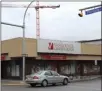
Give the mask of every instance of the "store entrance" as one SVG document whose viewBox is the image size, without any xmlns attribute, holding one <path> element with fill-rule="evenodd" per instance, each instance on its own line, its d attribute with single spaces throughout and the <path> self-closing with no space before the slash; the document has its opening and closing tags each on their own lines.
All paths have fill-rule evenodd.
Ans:
<svg viewBox="0 0 102 91">
<path fill-rule="evenodd" d="M 8 78 L 7 75 L 7 66 L 9 62 L 10 61 L 1 61 L 1 79 L 7 79 Z"/>
</svg>

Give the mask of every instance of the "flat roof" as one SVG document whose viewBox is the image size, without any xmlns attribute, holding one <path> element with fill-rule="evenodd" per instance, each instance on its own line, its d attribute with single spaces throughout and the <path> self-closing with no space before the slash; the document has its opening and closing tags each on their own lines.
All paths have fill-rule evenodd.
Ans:
<svg viewBox="0 0 102 91">
<path fill-rule="evenodd" d="M 102 41 L 102 39 L 95 39 L 91 40 L 86 40 L 74 41 L 72 42 L 82 42 L 80 43 L 88 42 L 101 41 Z M 5 41 L 15 39 L 22 39 L 22 37 L 15 37 L 17 38 L 12 38 L 3 40 L 1 41 Z M 36 39 L 34 38 L 27 38 L 26 36 L 26 39 Z M 49 39 L 47 40 L 51 40 L 53 39 Z M 46 39 L 45 38 L 45 40 L 46 40 Z M 58 39 L 58 41 L 59 41 L 59 40 Z"/>
<path fill-rule="evenodd" d="M 77 41 L 80 42 L 93 42 L 98 41 L 102 41 L 102 39 L 95 39 L 91 40 L 87 40 Z"/>
</svg>

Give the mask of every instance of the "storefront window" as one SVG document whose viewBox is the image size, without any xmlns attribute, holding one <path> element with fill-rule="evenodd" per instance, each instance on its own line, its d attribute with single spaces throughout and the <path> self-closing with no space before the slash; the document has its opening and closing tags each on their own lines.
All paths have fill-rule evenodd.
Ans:
<svg viewBox="0 0 102 91">
<path fill-rule="evenodd" d="M 16 76 L 20 76 L 20 69 L 19 71 L 20 67 L 19 65 L 16 65 Z"/>
<path fill-rule="evenodd" d="M 61 67 L 60 65 L 60 70 L 61 72 L 59 73 L 64 74 L 70 74 L 70 66 L 66 65 L 62 65 Z"/>
<path fill-rule="evenodd" d="M 12 64 L 11 67 L 11 74 L 12 72 L 11 76 L 15 76 L 15 71 L 16 73 L 15 68 L 15 61 L 14 61 L 10 64 Z"/>
<path fill-rule="evenodd" d="M 15 61 L 13 61 L 9 64 L 12 65 L 7 68 L 9 75 L 10 76 L 20 76 L 20 65 L 17 65 Z M 11 70 L 11 71 L 10 72 L 10 70 Z M 11 74 L 10 75 L 10 73 L 11 73 Z"/>
<path fill-rule="evenodd" d="M 88 66 L 86 65 L 84 65 L 84 73 L 87 73 L 88 69 L 87 71 Z"/>
<path fill-rule="evenodd" d="M 87 74 L 95 74 L 99 72 L 99 66 L 97 66 L 93 64 L 84 64 L 84 73 Z"/>
<path fill-rule="evenodd" d="M 70 67 L 71 71 L 71 74 L 75 74 L 75 64 L 73 64 L 75 63 L 71 64 L 71 69 Z"/>
<path fill-rule="evenodd" d="M 7 76 L 11 76 L 10 67 L 10 65 L 8 65 L 7 70 Z"/>
<path fill-rule="evenodd" d="M 38 65 L 33 65 L 31 69 L 31 73 L 33 74 L 34 73 L 38 73 L 36 72 L 44 70 L 44 66 L 40 64 L 36 64 Z"/>
<path fill-rule="evenodd" d="M 65 63 L 60 65 L 60 72 L 61 74 L 65 74 L 70 75 L 75 74 L 76 70 L 75 69 L 76 67 L 75 62 L 71 62 L 67 63 L 65 65 Z"/>
<path fill-rule="evenodd" d="M 57 71 L 57 68 L 55 64 L 46 64 L 45 70 L 50 70 Z"/>
</svg>

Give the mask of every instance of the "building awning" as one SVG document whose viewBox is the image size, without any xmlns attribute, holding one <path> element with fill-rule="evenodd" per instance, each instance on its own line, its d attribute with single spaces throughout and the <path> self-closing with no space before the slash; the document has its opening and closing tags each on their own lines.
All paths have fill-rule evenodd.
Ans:
<svg viewBox="0 0 102 91">
<path fill-rule="evenodd" d="M 95 60 L 101 60 L 101 56 L 99 55 L 94 56 L 96 55 L 74 55 L 76 54 L 72 55 L 73 54 L 69 55 L 71 54 L 66 55 L 56 54 L 39 54 L 38 58 L 44 60 L 77 60 L 75 61 L 79 60 L 84 61 L 85 60 L 89 60 L 87 61 L 92 60 L 92 61 Z"/>
</svg>

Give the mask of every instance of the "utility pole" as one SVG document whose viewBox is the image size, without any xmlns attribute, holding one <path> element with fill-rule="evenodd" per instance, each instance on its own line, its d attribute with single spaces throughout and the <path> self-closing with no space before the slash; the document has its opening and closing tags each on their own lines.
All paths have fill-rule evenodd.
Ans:
<svg viewBox="0 0 102 91">
<path fill-rule="evenodd" d="M 23 62 L 23 81 L 25 81 L 25 67 L 26 55 L 27 55 L 26 52 L 26 46 L 25 42 L 26 44 L 25 37 L 25 23 L 26 15 L 28 10 L 31 5 L 35 0 L 32 0 L 28 5 L 26 8 L 25 13 L 24 11 L 23 22 L 23 35 L 22 46 L 22 50 Z"/>
</svg>

